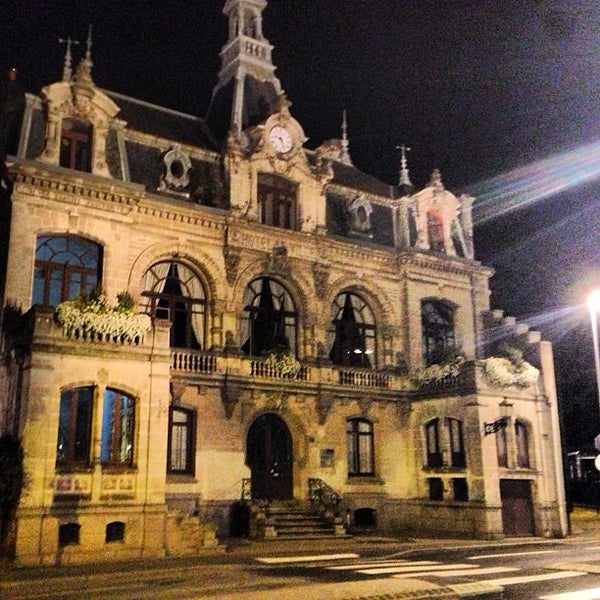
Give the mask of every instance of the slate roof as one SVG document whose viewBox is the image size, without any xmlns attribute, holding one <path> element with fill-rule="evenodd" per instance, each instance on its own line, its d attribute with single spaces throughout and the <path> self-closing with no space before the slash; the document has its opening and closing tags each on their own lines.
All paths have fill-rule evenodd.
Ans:
<svg viewBox="0 0 600 600">
<path fill-rule="evenodd" d="M 184 144 L 212 150 L 217 150 L 216 146 L 209 133 L 203 119 L 190 115 L 155 105 L 110 91 L 101 90 L 115 102 L 120 109 L 117 118 L 123 120 L 127 123 L 127 127 L 141 132 L 146 133 Z"/>
</svg>

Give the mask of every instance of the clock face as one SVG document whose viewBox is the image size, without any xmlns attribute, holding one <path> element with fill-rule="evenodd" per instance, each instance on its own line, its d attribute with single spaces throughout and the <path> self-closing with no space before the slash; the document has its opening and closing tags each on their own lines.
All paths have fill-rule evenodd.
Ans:
<svg viewBox="0 0 600 600">
<path fill-rule="evenodd" d="M 269 142 L 276 151 L 280 153 L 287 153 L 292 149 L 293 143 L 292 137 L 289 131 L 281 125 L 275 125 L 269 132 L 268 136 Z"/>
</svg>

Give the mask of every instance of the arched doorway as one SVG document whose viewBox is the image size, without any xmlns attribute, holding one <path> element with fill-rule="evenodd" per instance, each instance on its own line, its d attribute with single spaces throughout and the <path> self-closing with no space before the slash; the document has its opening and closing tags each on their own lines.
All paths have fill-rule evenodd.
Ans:
<svg viewBox="0 0 600 600">
<path fill-rule="evenodd" d="M 267 413 L 258 417 L 252 424 L 248 432 L 246 450 L 246 464 L 251 470 L 251 491 L 253 499 L 293 499 L 293 450 L 291 433 L 285 422 L 278 415 L 271 413 Z"/>
</svg>

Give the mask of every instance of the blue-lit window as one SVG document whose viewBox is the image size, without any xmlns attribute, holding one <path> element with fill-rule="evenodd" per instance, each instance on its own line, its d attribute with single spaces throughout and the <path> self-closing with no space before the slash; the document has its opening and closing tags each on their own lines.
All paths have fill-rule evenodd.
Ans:
<svg viewBox="0 0 600 600">
<path fill-rule="evenodd" d="M 124 466 L 129 466 L 133 465 L 134 448 L 135 400 L 124 393 L 108 388 L 104 394 L 102 428 L 101 453 L 101 461 L 103 465 Z"/>
<path fill-rule="evenodd" d="M 55 306 L 82 293 L 88 294 L 100 285 L 100 271 L 102 255 L 102 249 L 98 244 L 82 238 L 73 236 L 39 236 L 37 242 L 32 304 L 40 304 L 50 306 Z"/>
</svg>

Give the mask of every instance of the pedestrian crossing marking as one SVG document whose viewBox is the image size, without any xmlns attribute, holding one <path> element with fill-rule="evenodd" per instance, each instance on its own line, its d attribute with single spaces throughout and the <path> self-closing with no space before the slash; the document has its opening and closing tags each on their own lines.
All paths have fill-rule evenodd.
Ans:
<svg viewBox="0 0 600 600">
<path fill-rule="evenodd" d="M 511 557 L 520 556 L 532 555 L 545 554 L 557 553 L 559 550 L 539 550 L 535 551 L 528 551 L 507 553 L 503 553 L 483 555 L 475 555 L 466 558 L 469 560 L 479 560 L 495 558 Z"/>
<path fill-rule="evenodd" d="M 388 567 L 356 570 L 358 573 L 372 575 L 394 574 L 405 573 L 417 573 L 425 571 L 432 571 L 431 565 L 425 566 L 426 565 L 420 566 L 406 565 L 408 566 Z M 436 564 L 434 573 L 440 570 L 459 569 L 474 569 L 478 565 L 456 563 L 454 564 Z"/>
<path fill-rule="evenodd" d="M 591 588 L 582 590 L 551 595 L 541 596 L 539 600 L 597 600 L 600 596 L 600 588 Z"/>
<path fill-rule="evenodd" d="M 458 577 L 474 575 L 486 575 L 519 571 L 520 569 L 516 567 L 487 567 L 485 568 L 457 569 L 453 571 L 452 570 L 443 572 L 432 571 L 431 575 L 442 578 L 445 577 Z M 403 578 L 405 575 L 393 576 L 399 578 Z M 421 573 L 422 576 L 429 573 Z"/>
<path fill-rule="evenodd" d="M 311 555 L 286 556 L 268 557 L 259 557 L 254 560 L 266 564 L 283 564 L 303 562 L 311 562 L 335 560 L 355 559 L 360 557 L 360 555 L 355 553 L 348 553 L 344 554 L 333 554 Z"/>
<path fill-rule="evenodd" d="M 494 579 L 484 581 L 488 584 L 501 586 L 506 585 L 512 585 L 545 581 L 560 579 L 585 575 L 586 573 L 578 571 L 561 571 L 552 573 L 517 577 L 512 577 Z"/>
<path fill-rule="evenodd" d="M 327 566 L 325 569 L 338 571 L 347 570 L 355 570 L 365 568 L 388 567 L 396 567 L 412 565 L 435 565 L 440 563 L 436 561 L 426 561 L 428 560 L 418 561 L 399 560 L 393 561 L 374 561 L 376 560 L 367 562 L 343 565 Z"/>
</svg>

